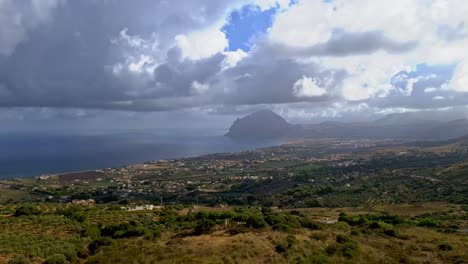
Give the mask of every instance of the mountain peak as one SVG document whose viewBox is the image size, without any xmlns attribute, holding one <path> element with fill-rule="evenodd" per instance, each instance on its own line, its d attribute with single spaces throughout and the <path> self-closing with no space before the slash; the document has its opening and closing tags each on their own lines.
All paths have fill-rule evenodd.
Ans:
<svg viewBox="0 0 468 264">
<path fill-rule="evenodd" d="M 282 117 L 271 110 L 267 109 L 263 109 L 255 112 L 248 115 L 241 119 L 249 119 L 264 118 L 282 120 L 280 121 L 286 122 Z"/>
<path fill-rule="evenodd" d="M 246 139 L 269 139 L 282 137 L 287 135 L 290 131 L 292 126 L 284 119 L 280 116 L 272 111 L 267 109 L 264 109 L 253 113 L 242 118 L 236 120 L 231 127 L 229 131 L 226 135 L 233 138 Z"/>
</svg>

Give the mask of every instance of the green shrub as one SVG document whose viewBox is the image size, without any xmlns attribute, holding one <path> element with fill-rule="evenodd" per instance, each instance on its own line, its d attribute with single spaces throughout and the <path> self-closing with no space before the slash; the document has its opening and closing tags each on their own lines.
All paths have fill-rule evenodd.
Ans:
<svg viewBox="0 0 468 264">
<path fill-rule="evenodd" d="M 77 253 L 75 248 L 71 247 L 65 247 L 62 252 L 64 256 L 65 256 L 68 261 L 73 261 L 77 259 Z"/>
<path fill-rule="evenodd" d="M 102 237 L 95 240 L 88 245 L 88 248 L 91 254 L 93 254 L 97 253 L 100 248 L 105 246 L 109 246 L 113 244 L 114 242 L 111 238 L 107 237 Z"/>
<path fill-rule="evenodd" d="M 327 247 L 327 253 L 333 252 L 340 252 L 344 257 L 351 258 L 356 257 L 359 253 L 360 251 L 359 244 L 348 237 L 344 235 L 337 235 L 336 240 L 337 243 L 339 244 L 329 250 Z"/>
<path fill-rule="evenodd" d="M 291 234 L 290 233 L 287 237 L 285 242 L 282 242 L 275 246 L 275 248 L 276 252 L 281 253 L 287 253 L 293 246 L 297 244 L 297 240 L 295 236 Z"/>
<path fill-rule="evenodd" d="M 212 220 L 203 218 L 203 219 L 198 220 L 197 224 L 195 228 L 194 233 L 197 235 L 207 234 L 211 234 L 214 230 L 216 226 L 216 223 Z"/>
<path fill-rule="evenodd" d="M 393 228 L 393 225 L 382 221 L 374 221 L 376 222 L 372 222 L 369 226 L 369 228 L 374 229 L 380 228 L 385 229 L 389 229 Z"/>
<path fill-rule="evenodd" d="M 441 226 L 441 225 L 440 221 L 430 218 L 420 220 L 417 224 L 417 226 L 424 227 L 429 227 L 436 228 Z"/>
<path fill-rule="evenodd" d="M 288 248 L 288 245 L 285 243 L 281 243 L 275 246 L 276 253 L 277 252 L 278 253 L 283 253 L 287 252 Z"/>
<path fill-rule="evenodd" d="M 133 222 L 126 224 L 128 223 L 118 225 L 114 225 L 102 228 L 101 231 L 101 235 L 103 236 L 115 238 L 120 238 L 139 237 L 145 235 L 145 234 L 151 232 L 144 227 L 144 226 L 132 221 Z"/>
<path fill-rule="evenodd" d="M 42 212 L 35 206 L 27 205 L 23 205 L 25 206 L 21 206 L 17 209 L 16 210 L 14 214 L 15 217 L 23 216 L 38 215 Z"/>
<path fill-rule="evenodd" d="M 55 254 L 46 259 L 45 264 L 65 264 L 67 261 L 66 257 L 62 254 Z"/>
<path fill-rule="evenodd" d="M 249 228 L 242 226 L 233 226 L 235 227 L 230 227 L 228 230 L 229 234 L 231 235 L 235 235 L 243 233 L 246 233 L 250 231 Z"/>
<path fill-rule="evenodd" d="M 315 240 L 324 241 L 328 238 L 328 234 L 326 233 L 313 233 L 311 236 L 311 238 Z"/>
<path fill-rule="evenodd" d="M 384 229 L 384 234 L 391 237 L 398 237 L 398 234 L 396 230 L 392 229 L 386 229 L 385 231 Z"/>
<path fill-rule="evenodd" d="M 317 230 L 322 229 L 321 225 L 318 223 L 309 219 L 304 217 L 300 221 L 302 227 L 310 229 Z"/>
<path fill-rule="evenodd" d="M 82 228 L 81 232 L 81 236 L 86 237 L 88 237 L 92 239 L 92 240 L 97 239 L 100 235 L 100 231 L 98 227 L 93 225 L 83 225 Z"/>
<path fill-rule="evenodd" d="M 272 227 L 274 229 L 272 230 L 283 232 L 291 232 L 291 230 L 292 230 L 290 226 L 282 223 L 278 223 L 280 224 L 277 224 Z"/>
<path fill-rule="evenodd" d="M 348 231 L 350 228 L 349 224 L 348 224 L 345 222 L 339 222 L 335 224 L 335 227 L 340 230 L 344 231 Z"/>
<path fill-rule="evenodd" d="M 328 256 L 322 253 L 318 253 L 318 254 L 310 256 L 309 259 L 308 257 L 304 263 L 322 264 L 326 264 L 330 263 Z"/>
<path fill-rule="evenodd" d="M 29 264 L 30 262 L 29 258 L 25 257 L 27 256 L 22 255 L 18 255 L 14 257 L 8 261 L 8 264 Z"/>
<path fill-rule="evenodd" d="M 447 243 L 442 243 L 444 244 L 441 244 L 438 246 L 439 250 L 444 251 L 449 251 L 453 250 L 453 246 L 451 246 L 451 245 Z"/>
<path fill-rule="evenodd" d="M 247 224 L 253 228 L 258 229 L 266 227 L 268 225 L 266 221 L 265 220 L 262 215 L 261 215 L 256 214 L 251 216 L 246 220 Z"/>
<path fill-rule="evenodd" d="M 335 243 L 331 244 L 326 247 L 326 251 L 329 256 L 333 255 L 337 253 L 339 249 L 339 245 Z"/>
</svg>

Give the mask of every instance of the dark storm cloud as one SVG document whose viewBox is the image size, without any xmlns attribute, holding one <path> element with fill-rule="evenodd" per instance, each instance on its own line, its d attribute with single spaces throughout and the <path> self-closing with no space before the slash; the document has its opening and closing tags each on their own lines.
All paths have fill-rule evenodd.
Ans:
<svg viewBox="0 0 468 264">
<path fill-rule="evenodd" d="M 193 94 L 192 83 L 195 81 L 201 83 L 209 82 L 214 76 L 221 69 L 223 61 L 225 60 L 225 55 L 219 53 L 205 59 L 195 60 L 195 61 L 186 59 L 182 60 L 180 56 L 180 52 L 178 48 L 175 48 L 168 53 L 175 58 L 169 58 L 168 62 L 157 67 L 154 72 L 155 82 L 155 86 L 164 91 L 166 91 L 168 96 L 188 96 Z M 180 89 L 174 89 L 174 87 L 180 87 Z"/>
<path fill-rule="evenodd" d="M 173 109 L 194 105 L 186 98 L 181 98 L 181 102 L 163 102 L 163 97 L 187 96 L 191 77 L 202 82 L 218 70 L 222 54 L 215 56 L 208 61 L 182 63 L 177 65 L 162 64 L 155 70 L 155 76 L 160 79 L 157 84 L 150 78 L 124 76 L 118 79 L 112 71 L 112 67 L 128 58 L 139 59 L 130 56 L 137 54 L 139 49 L 149 49 L 163 58 L 171 55 L 170 50 L 176 35 L 205 27 L 220 17 L 231 1 L 206 0 L 202 1 L 155 1 L 151 0 L 131 1 L 103 1 L 85 0 L 81 1 L 69 1 L 61 5 L 56 5 L 47 12 L 47 19 L 41 18 L 42 23 L 15 30 L 22 30 L 15 43 L 9 44 L 9 50 L 0 57 L 0 107 L 71 107 L 155 111 Z M 11 8 L 20 13 L 30 12 L 32 3 L 24 1 L 10 2 Z M 114 40 L 122 36 L 123 31 L 129 42 L 125 48 Z M 0 40 L 8 39 L 6 25 L 0 25 Z M 166 91 L 163 86 L 170 86 L 171 92 Z"/>
<path fill-rule="evenodd" d="M 28 37 L 17 45 L 11 55 L 0 58 L 0 107 L 36 107 L 112 109 L 134 111 L 164 111 L 209 105 L 242 105 L 297 102 L 302 101 L 329 101 L 336 97 L 335 88 L 345 76 L 344 72 L 325 70 L 314 64 L 303 64 L 290 59 L 278 58 L 259 49 L 235 67 L 224 71 L 226 55 L 220 53 L 204 59 L 194 60 L 183 58 L 180 49 L 173 44 L 175 36 L 205 27 L 220 17 L 229 2 L 207 0 L 195 3 L 191 1 L 155 1 L 145 0 L 137 2 L 121 1 L 99 1 L 86 0 L 68 2 L 51 10 L 49 21 L 28 32 Z M 317 84 L 327 90 L 327 95 L 308 98 L 293 96 L 293 83 L 304 77 L 317 79 Z M 194 83 L 207 87 L 207 91 L 196 91 Z M 139 64 L 143 55 L 151 56 L 153 61 L 145 61 Z M 132 63 L 136 69 L 129 69 Z"/>
<path fill-rule="evenodd" d="M 364 32 L 346 32 L 337 30 L 328 41 L 322 44 L 314 45 L 310 47 L 290 47 L 280 44 L 263 43 L 268 52 L 284 54 L 286 56 L 293 57 L 328 56 L 344 56 L 370 54 L 379 50 L 383 50 L 389 53 L 403 53 L 411 50 L 417 46 L 417 42 L 400 42 L 394 41 L 388 38 L 380 31 Z"/>
<path fill-rule="evenodd" d="M 316 102 L 325 101 L 330 101 L 337 97 L 336 88 L 346 76 L 345 72 L 340 70 L 326 70 L 317 65 L 310 63 L 301 63 L 294 60 L 277 58 L 273 55 L 258 52 L 240 62 L 237 66 L 225 72 L 223 76 L 223 84 L 227 90 L 224 100 L 225 104 L 243 105 L 258 104 L 269 104 L 288 103 L 304 101 Z M 327 91 L 326 95 L 314 97 L 299 97 L 294 95 L 293 90 L 294 84 L 304 77 L 317 79 L 317 85 Z"/>
<path fill-rule="evenodd" d="M 384 50 L 390 53 L 399 53 L 406 52 L 416 47 L 417 43 L 415 42 L 406 42 L 402 43 L 394 41 L 388 38 L 381 32 L 359 32 L 357 33 L 341 32 L 333 35 L 331 39 L 324 44 L 320 44 L 307 50 L 307 49 L 302 52 L 309 53 L 315 55 L 323 55 L 342 56 L 360 54 L 368 54 L 380 50 Z"/>
</svg>

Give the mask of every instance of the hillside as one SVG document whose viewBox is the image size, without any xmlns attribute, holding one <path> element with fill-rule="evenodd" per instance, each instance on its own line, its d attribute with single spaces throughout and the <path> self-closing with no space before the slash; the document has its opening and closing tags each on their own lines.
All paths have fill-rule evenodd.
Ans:
<svg viewBox="0 0 468 264">
<path fill-rule="evenodd" d="M 266 207 L 261 208 L 244 207 L 212 208 L 193 206 L 167 206 L 157 210 L 126 211 L 117 206 L 76 206 L 51 204 L 43 205 L 24 205 L 0 206 L 1 221 L 0 230 L 0 263 L 204 263 L 464 263 L 468 262 L 466 235 L 456 231 L 453 227 L 467 222 L 463 206 L 433 203 L 416 205 L 387 205 L 363 208 L 341 208 L 333 210 L 313 209 L 282 210 Z"/>
<path fill-rule="evenodd" d="M 35 178 L 0 181 L 0 263 L 114 263 L 307 263 L 463 263 L 468 262 L 466 233 L 468 229 L 467 148 L 465 137 L 456 140 L 427 144 L 409 144 L 394 140 L 297 140 L 285 145 L 236 153 L 223 153 L 178 160 L 163 160 L 95 171 L 99 178 L 85 177 L 81 174 L 67 174 L 64 181 L 57 175 L 45 175 Z"/>
</svg>

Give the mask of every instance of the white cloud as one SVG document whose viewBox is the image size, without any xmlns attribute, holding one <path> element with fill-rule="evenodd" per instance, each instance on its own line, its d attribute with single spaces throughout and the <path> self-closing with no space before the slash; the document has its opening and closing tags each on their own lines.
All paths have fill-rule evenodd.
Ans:
<svg viewBox="0 0 468 264">
<path fill-rule="evenodd" d="M 140 73 L 145 72 L 149 74 L 152 74 L 154 70 L 155 67 L 153 58 L 152 58 L 149 56 L 145 55 L 141 55 L 139 59 L 129 64 L 129 69 L 131 72 Z"/>
<path fill-rule="evenodd" d="M 243 59 L 249 55 L 241 49 L 239 49 L 235 51 L 228 51 L 224 53 L 226 56 L 226 57 L 223 64 L 223 69 L 226 69 L 234 67 Z"/>
<path fill-rule="evenodd" d="M 433 93 L 437 91 L 438 89 L 434 87 L 428 87 L 430 88 L 425 88 L 424 91 L 426 93 Z"/>
<path fill-rule="evenodd" d="M 456 68 L 454 75 L 452 79 L 448 85 L 448 88 L 460 92 L 468 92 L 468 59 L 459 63 Z"/>
<path fill-rule="evenodd" d="M 325 68 L 345 69 L 349 77 L 343 83 L 343 94 L 346 99 L 353 100 L 364 100 L 373 96 L 382 97 L 395 88 L 388 84 L 391 78 L 398 72 L 408 70 L 421 63 L 434 64 L 450 64 L 460 62 L 460 56 L 465 56 L 468 43 L 468 37 L 454 41 L 448 41 L 440 36 L 438 29 L 442 25 L 452 28 L 460 28 L 460 25 L 468 25 L 468 5 L 460 0 L 436 0 L 432 1 L 396 0 L 388 2 L 363 0 L 350 1 L 346 0 L 335 0 L 328 3 L 324 1 L 301 1 L 296 5 L 279 14 L 274 21 L 269 36 L 271 41 L 294 47 L 308 47 L 323 43 L 330 39 L 336 30 L 342 30 L 346 32 L 380 32 L 393 41 L 404 43 L 410 41 L 417 41 L 417 47 L 407 52 L 399 54 L 390 54 L 383 52 L 343 57 L 333 57 L 311 58 L 312 61 L 318 62 Z M 461 63 L 458 67 L 451 84 L 454 91 L 468 91 L 468 70 Z M 404 93 L 410 95 L 416 79 L 410 81 Z"/>
<path fill-rule="evenodd" d="M 317 97 L 325 95 L 327 93 L 326 90 L 318 86 L 317 82 L 318 81 L 314 78 L 303 76 L 303 77 L 295 82 L 293 88 L 293 95 L 299 98 L 308 97 Z"/>
<path fill-rule="evenodd" d="M 324 42 L 330 38 L 331 34 L 331 28 L 329 22 L 329 17 L 333 15 L 333 10 L 332 6 L 321 1 L 301 1 L 299 4 L 290 8 L 285 12 L 278 14 L 270 32 L 270 37 L 273 41 L 292 46 L 302 47 L 309 46 Z"/>
<path fill-rule="evenodd" d="M 284 9 L 288 7 L 290 2 L 290 0 L 256 0 L 254 1 L 257 6 L 259 6 L 262 11 L 265 10 L 279 6 L 282 9 Z"/>
<path fill-rule="evenodd" d="M 193 81 L 191 87 L 194 92 L 194 93 L 198 94 L 202 94 L 207 92 L 209 90 L 210 86 L 208 84 L 197 82 L 199 81 Z"/>
<path fill-rule="evenodd" d="M 201 31 L 193 32 L 189 34 L 183 34 L 175 36 L 175 40 L 179 48 L 181 48 L 183 56 L 195 60 L 209 57 L 217 53 L 222 52 L 227 48 L 229 44 L 224 32 L 220 30 L 221 26 L 218 24 L 216 25 Z"/>
</svg>

